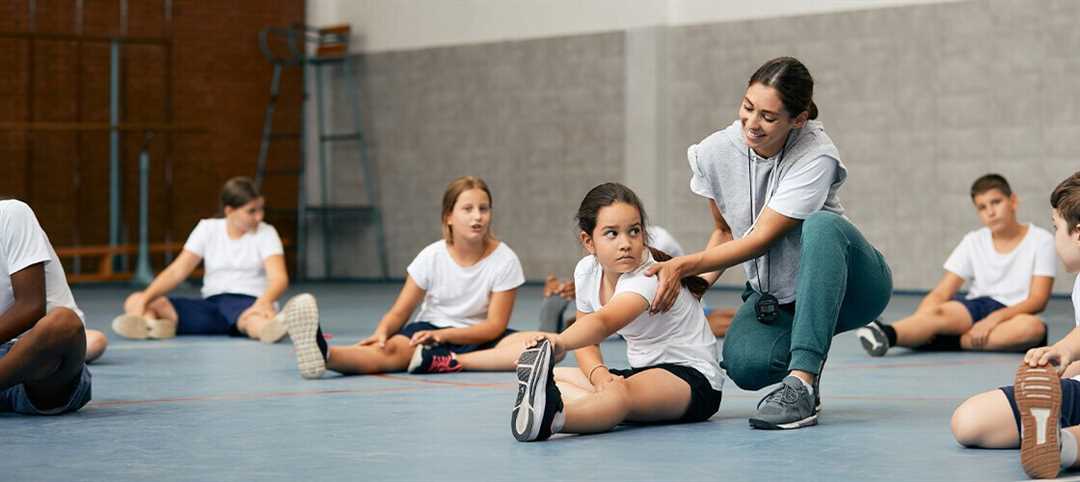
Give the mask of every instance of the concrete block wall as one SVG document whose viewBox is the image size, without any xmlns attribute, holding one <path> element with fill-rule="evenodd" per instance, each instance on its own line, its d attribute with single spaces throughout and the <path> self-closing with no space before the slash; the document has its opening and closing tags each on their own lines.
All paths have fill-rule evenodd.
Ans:
<svg viewBox="0 0 1080 482">
<path fill-rule="evenodd" d="M 667 226 L 688 249 L 702 248 L 712 225 L 704 200 L 689 191 L 685 148 L 733 121 L 749 75 L 765 60 L 782 55 L 795 55 L 808 65 L 817 82 L 816 97 L 823 120 L 851 173 L 841 196 L 850 216 L 891 261 L 897 289 L 928 290 L 941 277 L 941 264 L 964 233 L 980 226 L 967 193 L 973 179 L 991 170 L 1007 176 L 1022 199 L 1020 219 L 1049 229 L 1047 198 L 1055 183 L 1080 167 L 1080 97 L 1074 86 L 1080 70 L 1080 36 L 1070 22 L 1080 16 L 1080 3 L 1063 0 L 983 0 L 658 28 L 653 48 L 642 48 L 636 32 L 619 32 L 423 49 L 361 55 L 360 85 L 386 213 L 391 272 L 400 276 L 417 251 L 438 236 L 438 202 L 445 184 L 458 175 L 479 174 L 491 182 L 496 198 L 496 230 L 522 258 L 528 279 L 538 280 L 551 270 L 567 275 L 579 253 L 572 238 L 571 218 L 584 190 L 605 180 L 633 181 L 656 198 L 645 200 L 656 223 Z M 626 149 L 642 145 L 657 151 L 651 178 L 639 172 L 648 155 Z M 1069 293 L 1072 277 L 1061 270 L 1054 291 Z M 742 283 L 741 269 L 735 267 L 721 281 L 732 286 Z M 651 143 L 632 143 L 642 128 L 655 129 Z M 636 70 L 641 66 L 660 69 L 654 80 Z M 637 95 L 649 81 L 655 83 L 655 95 Z M 640 122 L 627 115 L 653 115 L 657 118 Z M 660 55 L 643 62 L 637 55 Z"/>
</svg>

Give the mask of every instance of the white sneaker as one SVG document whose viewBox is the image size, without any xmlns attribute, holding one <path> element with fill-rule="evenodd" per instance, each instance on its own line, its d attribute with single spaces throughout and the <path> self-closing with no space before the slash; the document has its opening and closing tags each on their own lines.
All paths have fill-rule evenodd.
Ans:
<svg viewBox="0 0 1080 482">
<path fill-rule="evenodd" d="M 298 368 L 302 377 L 308 379 L 316 379 L 321 377 L 326 368 L 326 361 L 318 346 L 317 337 L 319 330 L 319 316 L 315 296 L 305 293 L 293 297 L 284 307 L 282 311 L 284 324 L 293 343 L 296 355 Z"/>
<path fill-rule="evenodd" d="M 151 319 L 136 315 L 120 315 L 113 320 L 112 325 L 112 330 L 119 335 L 131 339 L 165 339 L 176 337 L 177 323 L 174 321 L 159 319 Z"/>
</svg>

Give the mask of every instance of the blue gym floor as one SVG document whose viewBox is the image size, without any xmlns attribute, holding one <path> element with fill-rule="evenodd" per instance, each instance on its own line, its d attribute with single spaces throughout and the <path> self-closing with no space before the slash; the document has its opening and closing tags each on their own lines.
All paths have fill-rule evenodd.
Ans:
<svg viewBox="0 0 1080 482">
<path fill-rule="evenodd" d="M 1 416 L 3 480 L 405 480 L 545 480 L 691 481 L 792 480 L 873 480 L 1012 481 L 1025 479 L 1016 450 L 971 450 L 958 447 L 947 428 L 952 411 L 966 396 L 1010 382 L 1020 354 L 914 353 L 899 349 L 883 358 L 868 358 L 850 332 L 836 337 L 822 383 L 824 409 L 817 427 L 787 432 L 751 431 L 746 420 L 764 392 L 746 393 L 728 382 L 720 412 L 708 422 L 689 425 L 621 428 L 611 433 L 587 436 L 559 436 L 545 443 L 516 443 L 509 430 L 509 413 L 517 391 L 512 373 L 472 373 L 420 376 L 402 374 L 360 377 L 328 376 L 312 382 L 299 378 L 289 340 L 273 346 L 227 337 L 186 337 L 160 342 L 122 341 L 106 330 L 127 291 L 126 287 L 76 287 L 76 299 L 88 316 L 90 327 L 107 331 L 111 344 L 105 356 L 92 366 L 94 401 L 78 413 L 60 417 Z M 397 294 L 398 284 L 310 284 L 292 287 L 290 294 L 308 290 L 318 297 L 325 331 L 334 336 L 330 343 L 353 343 L 369 334 Z M 522 330 L 536 329 L 540 287 L 522 287 L 510 327 Z M 1048 310 L 1051 342 L 1061 338 L 1073 325 L 1069 300 L 1053 299 Z M 884 317 L 892 322 L 914 309 L 919 297 L 896 296 Z M 612 340 L 602 347 L 612 365 L 625 364 L 624 343 Z M 734 306 L 736 292 L 714 290 L 706 296 L 711 306 Z"/>
</svg>

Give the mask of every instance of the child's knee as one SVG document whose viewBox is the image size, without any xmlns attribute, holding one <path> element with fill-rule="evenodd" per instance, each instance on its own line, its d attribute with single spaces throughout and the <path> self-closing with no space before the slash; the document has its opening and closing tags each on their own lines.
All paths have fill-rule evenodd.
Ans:
<svg viewBox="0 0 1080 482">
<path fill-rule="evenodd" d="M 973 407 L 969 406 L 969 402 L 963 402 L 954 412 L 951 419 L 951 429 L 955 440 L 961 445 L 967 447 L 978 447 L 983 437 L 983 426 L 981 423 L 979 415 Z"/>
<path fill-rule="evenodd" d="M 66 308 L 55 308 L 48 312 L 45 317 L 38 321 L 34 328 L 38 331 L 39 335 L 44 337 L 49 340 L 54 340 L 60 342 L 69 342 L 78 341 L 85 342 L 86 336 L 86 332 L 82 321 L 74 311 Z"/>
</svg>

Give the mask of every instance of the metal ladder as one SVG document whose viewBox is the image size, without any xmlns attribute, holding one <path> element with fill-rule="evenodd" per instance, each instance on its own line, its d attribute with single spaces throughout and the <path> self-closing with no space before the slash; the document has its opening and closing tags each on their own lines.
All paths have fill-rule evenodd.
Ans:
<svg viewBox="0 0 1080 482">
<path fill-rule="evenodd" d="M 297 240 L 297 274 L 300 279 L 308 278 L 306 255 L 309 221 L 318 220 L 321 230 L 324 276 L 330 279 L 333 257 L 331 235 L 335 223 L 346 221 L 358 222 L 374 228 L 376 257 L 379 261 L 381 280 L 390 277 L 381 212 L 377 205 L 378 195 L 374 171 L 371 166 L 361 122 L 361 113 L 358 90 L 354 77 L 352 57 L 347 55 L 348 25 L 319 29 L 300 26 L 289 28 L 268 27 L 259 33 L 260 49 L 274 67 L 269 100 L 266 108 L 257 165 L 256 182 L 260 187 L 268 175 L 295 175 L 298 179 L 298 201 L 296 210 Z M 308 66 L 314 71 L 316 98 L 315 128 L 318 138 L 318 175 L 320 189 L 319 204 L 311 204 L 308 198 L 306 184 L 304 118 L 299 132 L 277 132 L 273 130 L 273 116 L 279 95 L 281 74 L 284 67 L 295 66 L 302 68 L 305 109 L 301 110 L 303 117 L 309 97 L 306 85 Z M 359 167 L 366 200 L 359 205 L 332 204 L 329 179 L 329 158 L 328 145 L 335 142 L 355 142 L 359 153 Z M 341 68 L 345 88 L 352 111 L 353 128 L 342 132 L 327 132 L 325 118 L 325 68 Z M 267 160 L 271 143 L 276 140 L 298 138 L 300 146 L 300 162 L 298 169 L 268 169 Z M 277 56 L 270 45 L 272 36 L 284 39 L 289 56 Z M 315 55 L 309 58 L 304 52 L 308 41 L 315 42 Z"/>
</svg>

